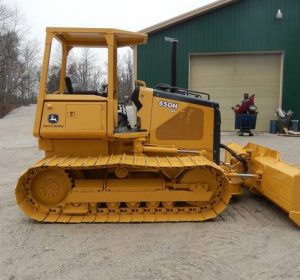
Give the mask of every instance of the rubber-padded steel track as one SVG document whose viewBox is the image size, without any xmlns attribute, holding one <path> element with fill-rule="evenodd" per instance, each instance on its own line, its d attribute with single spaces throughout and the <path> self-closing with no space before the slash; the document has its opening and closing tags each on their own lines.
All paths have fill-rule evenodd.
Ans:
<svg viewBox="0 0 300 280">
<path fill-rule="evenodd" d="M 202 156 L 190 156 L 172 157 L 120 154 L 116 155 L 93 157 L 63 157 L 57 156 L 40 160 L 25 172 L 19 179 L 16 189 L 16 198 L 19 206 L 25 214 L 34 220 L 46 222 L 72 223 L 115 222 L 158 222 L 191 221 L 201 221 L 214 218 L 226 208 L 231 196 L 229 189 L 227 180 L 219 166 Z M 64 209 L 57 211 L 57 208 L 45 207 L 35 202 L 29 190 L 33 176 L 38 173 L 49 168 L 55 168 L 64 171 L 77 170 L 114 168 L 120 166 L 128 168 L 152 169 L 161 171 L 165 169 L 190 170 L 197 168 L 207 168 L 214 173 L 218 182 L 218 195 L 215 195 L 214 199 L 205 205 L 170 207 L 158 207 L 154 209 L 146 207 L 139 207 L 135 209 L 131 209 L 127 207 L 122 207 L 114 209 L 102 208 L 98 208 L 83 214 L 77 213 L 68 214 Z"/>
</svg>

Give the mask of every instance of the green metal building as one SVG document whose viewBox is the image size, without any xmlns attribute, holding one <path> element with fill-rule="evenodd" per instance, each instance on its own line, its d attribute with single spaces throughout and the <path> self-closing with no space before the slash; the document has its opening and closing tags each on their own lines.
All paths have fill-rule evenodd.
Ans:
<svg viewBox="0 0 300 280">
<path fill-rule="evenodd" d="M 285 110 L 291 109 L 294 113 L 294 119 L 300 119 L 300 0 L 221 0 L 145 29 L 141 31 L 149 34 L 148 45 L 137 46 L 136 55 L 136 67 L 137 79 L 146 81 L 148 87 L 153 87 L 159 83 L 170 83 L 171 48 L 169 43 L 165 41 L 165 37 L 178 38 L 177 55 L 177 86 L 207 92 L 211 94 L 213 100 L 220 103 L 222 115 L 222 130 L 232 130 L 234 114 L 231 107 L 241 102 L 244 91 L 255 95 L 255 102 L 259 110 L 257 126 L 257 130 L 268 131 L 270 119 L 276 119 L 275 112 L 276 108 L 281 107 Z"/>
</svg>

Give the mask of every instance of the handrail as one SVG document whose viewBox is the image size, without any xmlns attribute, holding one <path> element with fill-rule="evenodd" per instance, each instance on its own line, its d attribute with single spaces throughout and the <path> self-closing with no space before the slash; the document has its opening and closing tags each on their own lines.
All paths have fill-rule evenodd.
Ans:
<svg viewBox="0 0 300 280">
<path fill-rule="evenodd" d="M 210 100 L 210 94 L 203 92 L 192 90 L 187 89 L 178 87 L 173 87 L 167 84 L 158 84 L 155 88 L 165 91 L 169 91 L 170 92 L 179 94 L 183 94 L 188 95 L 186 96 L 192 95 L 197 98 L 203 98 L 202 95 L 203 95 L 207 96 L 207 100 Z"/>
</svg>

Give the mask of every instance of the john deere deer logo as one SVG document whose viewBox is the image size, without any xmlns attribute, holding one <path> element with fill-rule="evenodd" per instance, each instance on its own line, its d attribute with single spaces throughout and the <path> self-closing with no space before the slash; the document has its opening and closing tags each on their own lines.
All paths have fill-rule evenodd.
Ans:
<svg viewBox="0 0 300 280">
<path fill-rule="evenodd" d="M 48 122 L 51 123 L 57 123 L 59 120 L 59 116 L 56 114 L 49 114 L 48 117 Z"/>
</svg>

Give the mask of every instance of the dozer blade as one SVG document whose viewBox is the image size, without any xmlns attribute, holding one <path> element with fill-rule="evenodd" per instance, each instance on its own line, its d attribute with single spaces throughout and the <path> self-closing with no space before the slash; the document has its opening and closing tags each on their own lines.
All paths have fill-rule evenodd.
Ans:
<svg viewBox="0 0 300 280">
<path fill-rule="evenodd" d="M 300 169 L 294 166 L 288 164 L 281 160 L 279 152 L 263 146 L 252 143 L 248 143 L 244 148 L 234 143 L 227 145 L 238 154 L 248 154 L 248 173 L 259 175 L 255 179 L 249 180 L 245 180 L 245 184 L 250 190 L 261 194 L 269 199 L 289 214 L 289 218 L 299 226 L 300 226 Z"/>
</svg>

